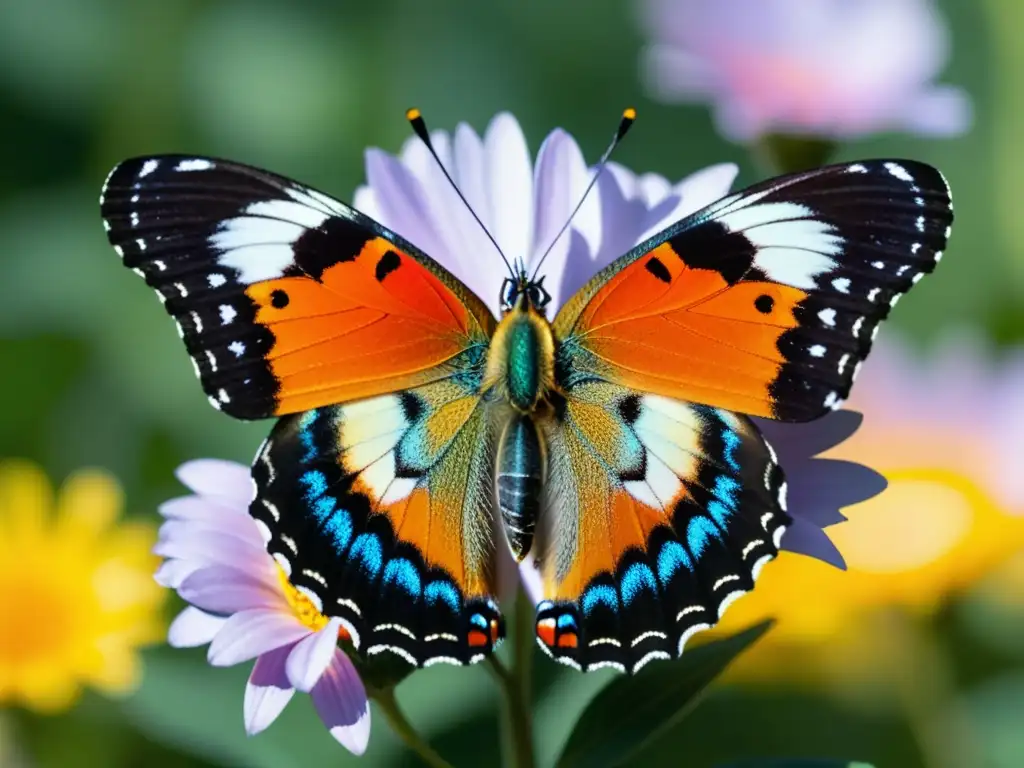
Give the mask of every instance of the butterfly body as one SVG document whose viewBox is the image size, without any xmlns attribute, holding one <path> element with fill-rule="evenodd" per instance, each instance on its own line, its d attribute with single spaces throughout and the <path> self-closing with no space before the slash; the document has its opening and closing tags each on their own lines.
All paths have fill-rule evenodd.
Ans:
<svg viewBox="0 0 1024 768">
<path fill-rule="evenodd" d="M 549 320 L 543 280 L 516 273 L 500 287 L 501 318 L 452 274 L 401 236 L 337 200 L 265 171 L 218 159 L 161 155 L 117 165 L 104 186 L 100 207 L 108 236 L 124 263 L 144 277 L 174 317 L 204 389 L 214 406 L 237 418 L 279 418 L 253 463 L 255 494 L 250 511 L 283 575 L 323 614 L 338 617 L 360 654 L 395 653 L 415 665 L 476 662 L 491 652 L 505 631 L 496 595 L 497 559 L 506 546 L 517 561 L 532 555 L 544 586 L 535 624 L 538 643 L 552 658 L 585 671 L 605 666 L 634 672 L 652 660 L 676 657 L 695 633 L 713 626 L 732 601 L 752 588 L 764 565 L 776 556 L 789 523 L 786 478 L 774 452 L 749 416 L 804 422 L 840 407 L 889 309 L 942 257 L 952 218 L 948 188 L 936 170 L 912 161 L 864 161 L 773 179 L 716 202 L 637 245 L 596 275 Z"/>
</svg>

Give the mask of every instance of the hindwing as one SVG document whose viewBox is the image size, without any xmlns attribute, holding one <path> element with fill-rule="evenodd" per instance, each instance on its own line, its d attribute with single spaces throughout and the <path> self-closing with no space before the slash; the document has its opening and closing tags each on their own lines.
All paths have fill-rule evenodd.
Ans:
<svg viewBox="0 0 1024 768">
<path fill-rule="evenodd" d="M 368 656 L 389 650 L 422 667 L 436 662 L 471 663 L 488 655 L 504 634 L 503 622 L 494 599 L 493 505 L 490 482 L 493 475 L 494 439 L 480 399 L 455 383 L 441 382 L 406 391 L 314 410 L 281 419 L 257 455 L 253 470 L 257 492 L 250 511 L 265 533 L 269 550 L 292 582 L 327 615 L 339 617 L 358 650 Z"/>
<path fill-rule="evenodd" d="M 781 537 L 790 521 L 785 509 L 786 484 L 773 452 L 749 419 L 723 410 L 630 390 L 603 382 L 590 382 L 569 389 L 562 418 L 548 423 L 550 481 L 544 510 L 543 541 L 538 550 L 546 600 L 538 607 L 537 632 L 540 647 L 558 660 L 586 671 L 607 666 L 634 672 L 653 659 L 678 657 L 693 634 L 714 625 L 733 599 L 752 589 L 761 568 L 777 554 Z"/>
</svg>

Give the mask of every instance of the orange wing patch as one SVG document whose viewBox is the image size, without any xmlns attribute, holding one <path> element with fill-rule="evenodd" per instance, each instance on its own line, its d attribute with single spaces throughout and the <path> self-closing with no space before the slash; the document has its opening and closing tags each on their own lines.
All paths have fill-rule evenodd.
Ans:
<svg viewBox="0 0 1024 768">
<path fill-rule="evenodd" d="M 253 284 L 245 291 L 257 307 L 255 322 L 269 329 L 274 341 L 265 356 L 278 385 L 276 413 L 285 414 L 412 387 L 443 377 L 449 373 L 443 366 L 475 344 L 485 343 L 493 324 L 488 315 L 478 316 L 438 276 L 382 238 L 369 239 L 355 258 L 341 261 L 325 269 L 318 281 L 306 276 L 286 277 Z"/>
<path fill-rule="evenodd" d="M 667 242 L 629 265 L 599 288 L 574 321 L 567 350 L 578 344 L 596 358 L 588 365 L 588 355 L 579 355 L 574 361 L 581 368 L 632 388 L 762 416 L 772 416 L 773 400 L 769 389 L 786 361 L 778 346 L 781 335 L 799 324 L 793 310 L 808 295 L 799 289 L 770 282 L 740 282 L 730 285 L 718 270 L 689 267 Z M 556 332 L 566 333 L 572 309 L 569 305 L 566 320 L 560 315 L 556 322 Z"/>
</svg>

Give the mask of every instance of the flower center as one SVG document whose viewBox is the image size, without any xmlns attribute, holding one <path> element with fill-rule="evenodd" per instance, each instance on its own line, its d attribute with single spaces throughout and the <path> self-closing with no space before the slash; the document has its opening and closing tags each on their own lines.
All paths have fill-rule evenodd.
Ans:
<svg viewBox="0 0 1024 768">
<path fill-rule="evenodd" d="M 284 594 L 295 615 L 301 623 L 316 633 L 328 624 L 329 620 L 321 611 L 318 605 L 307 595 L 291 584 L 287 575 L 281 567 L 277 566 L 278 577 Z M 343 628 L 339 628 L 338 635 L 340 639 L 348 639 L 350 634 Z"/>
<path fill-rule="evenodd" d="M 0 660 L 15 667 L 28 662 L 38 662 L 57 655 L 66 645 L 73 632 L 75 610 L 73 605 L 68 605 L 66 594 L 45 578 L 31 578 L 37 574 L 10 572 L 0 574 L 0 605 L 4 606 L 0 620 Z"/>
</svg>

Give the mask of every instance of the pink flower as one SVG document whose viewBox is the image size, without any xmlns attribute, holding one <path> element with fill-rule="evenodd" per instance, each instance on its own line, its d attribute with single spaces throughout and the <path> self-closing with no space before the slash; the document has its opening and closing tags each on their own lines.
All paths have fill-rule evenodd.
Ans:
<svg viewBox="0 0 1024 768">
<path fill-rule="evenodd" d="M 641 0 L 641 21 L 652 41 L 643 55 L 642 69 L 649 90 L 659 101 L 712 101 L 719 130 L 733 140 L 747 141 L 769 132 L 818 135 L 847 138 L 890 129 L 934 136 L 952 136 L 966 131 L 972 118 L 970 100 L 960 88 L 932 84 L 948 57 L 947 31 L 931 0 Z"/>
<path fill-rule="evenodd" d="M 177 617 L 169 629 L 168 643 L 179 648 L 209 644 L 208 660 L 213 666 L 230 666 L 256 658 L 244 696 L 244 721 L 248 734 L 259 733 L 274 721 L 297 690 L 310 693 L 316 710 L 334 738 L 355 754 L 364 753 L 370 733 L 370 712 L 365 688 L 349 658 L 337 646 L 339 635 L 344 636 L 338 620 L 325 617 L 310 598 L 292 586 L 267 551 L 257 523 L 247 514 L 253 489 L 248 468 L 234 463 L 216 460 L 194 460 L 179 467 L 178 478 L 196 494 L 167 501 L 159 510 L 166 519 L 154 552 L 166 559 L 155 575 L 157 582 L 176 591 L 191 605 Z"/>
</svg>

